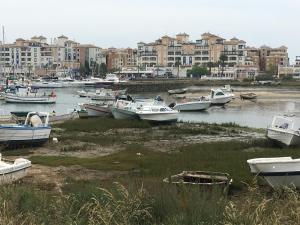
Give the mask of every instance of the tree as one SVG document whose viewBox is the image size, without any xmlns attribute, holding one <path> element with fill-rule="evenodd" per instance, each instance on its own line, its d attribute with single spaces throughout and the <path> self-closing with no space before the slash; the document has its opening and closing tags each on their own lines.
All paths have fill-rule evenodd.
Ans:
<svg viewBox="0 0 300 225">
<path fill-rule="evenodd" d="M 216 66 L 214 65 L 216 64 L 212 62 L 208 62 L 207 65 L 207 66 L 209 69 L 209 75 L 211 75 L 211 71 L 212 67 Z"/>
<path fill-rule="evenodd" d="M 225 65 L 226 67 L 226 62 L 228 59 L 228 57 L 226 55 L 222 54 L 221 54 L 219 59 L 222 70 L 222 74 L 221 72 L 222 76 L 224 75 Z"/>
<path fill-rule="evenodd" d="M 208 71 L 206 67 L 203 67 L 195 65 L 196 66 L 191 67 L 193 68 L 187 71 L 187 75 L 190 76 L 192 75 L 194 77 L 201 77 L 203 75 L 207 75 L 208 73 Z"/>
<path fill-rule="evenodd" d="M 99 68 L 99 72 L 100 76 L 104 77 L 106 75 L 107 71 L 107 67 L 105 63 L 101 63 Z"/>
</svg>

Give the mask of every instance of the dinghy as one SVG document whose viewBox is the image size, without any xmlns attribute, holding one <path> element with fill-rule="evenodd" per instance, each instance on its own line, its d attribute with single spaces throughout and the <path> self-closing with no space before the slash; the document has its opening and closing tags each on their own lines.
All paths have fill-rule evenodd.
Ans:
<svg viewBox="0 0 300 225">
<path fill-rule="evenodd" d="M 240 98 L 243 100 L 252 100 L 257 99 L 257 95 L 254 93 L 242 93 L 241 95 L 240 93 Z"/>
<path fill-rule="evenodd" d="M 3 159 L 1 153 L 0 156 L 0 182 L 1 186 L 3 184 L 12 183 L 12 182 L 22 178 L 26 175 L 28 170 L 31 166 L 31 161 L 28 160 L 23 158 L 17 158 L 16 160 L 12 161 L 7 160 Z"/>
</svg>

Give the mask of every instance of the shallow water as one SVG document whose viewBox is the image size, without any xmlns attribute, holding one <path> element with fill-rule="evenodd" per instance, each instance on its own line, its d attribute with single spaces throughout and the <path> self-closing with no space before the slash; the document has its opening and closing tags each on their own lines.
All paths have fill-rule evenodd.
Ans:
<svg viewBox="0 0 300 225">
<path fill-rule="evenodd" d="M 300 91 L 283 89 L 267 89 L 258 90 L 277 94 L 290 92 L 282 98 L 275 97 L 265 96 L 259 97 L 256 102 L 242 101 L 236 99 L 224 107 L 214 106 L 203 112 L 188 112 L 180 113 L 179 120 L 183 122 L 193 122 L 226 123 L 233 122 L 243 126 L 246 126 L 260 128 L 266 128 L 271 122 L 274 115 L 291 114 L 295 114 L 300 116 L 300 98 L 298 98 L 296 94 L 300 95 Z M 76 92 L 82 89 L 72 88 L 62 88 L 56 90 L 57 98 L 56 104 L 45 105 L 37 104 L 13 104 L 0 101 L 1 113 L 8 113 L 12 111 L 38 111 L 51 112 L 54 110 L 58 115 L 66 113 L 78 108 L 78 103 L 82 103 L 91 101 L 87 98 L 81 98 L 76 95 Z M 146 93 L 148 94 L 141 94 L 146 97 L 154 97 L 157 95 L 161 95 L 168 104 L 175 101 L 172 96 L 169 96 L 165 93 Z M 199 96 L 208 94 L 209 87 L 202 87 L 203 92 L 198 94 Z M 239 88 L 238 91 L 243 91 L 243 88 Z M 46 92 L 51 92 L 51 90 L 46 90 Z"/>
</svg>

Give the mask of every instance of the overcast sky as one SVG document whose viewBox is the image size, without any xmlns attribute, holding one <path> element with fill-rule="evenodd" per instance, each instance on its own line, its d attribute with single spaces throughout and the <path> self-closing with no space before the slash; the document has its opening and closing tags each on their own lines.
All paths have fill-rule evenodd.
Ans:
<svg viewBox="0 0 300 225">
<path fill-rule="evenodd" d="M 137 42 L 141 41 L 148 42 L 153 41 L 166 34 L 172 36 L 180 32 L 185 32 L 191 35 L 192 40 L 198 39 L 203 32 L 209 32 L 217 34 L 225 38 L 237 37 L 246 41 L 248 45 L 257 47 L 264 44 L 274 47 L 285 45 L 289 48 L 290 57 L 293 62 L 295 55 L 300 55 L 300 30 L 299 26 L 300 16 L 300 0 L 294 0 L 166 0 L 0 0 L 0 24 L 5 26 L 5 32 L 6 42 L 11 42 L 20 37 L 27 38 L 36 35 L 43 35 L 47 37 L 49 42 L 54 37 L 63 34 L 78 42 L 95 44 L 101 47 L 136 47 Z"/>
</svg>

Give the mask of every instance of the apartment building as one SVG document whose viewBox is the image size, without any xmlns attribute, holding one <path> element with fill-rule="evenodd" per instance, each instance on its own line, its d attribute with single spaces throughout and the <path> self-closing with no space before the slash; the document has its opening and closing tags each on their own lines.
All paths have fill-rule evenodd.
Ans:
<svg viewBox="0 0 300 225">
<path fill-rule="evenodd" d="M 138 64 L 145 67 L 162 66 L 166 66 L 170 67 L 178 65 L 189 67 L 193 65 L 205 65 L 211 62 L 216 63 L 218 62 L 221 54 L 225 54 L 227 57 L 228 64 L 233 65 L 241 65 L 245 63 L 246 59 L 246 42 L 235 38 L 228 41 L 216 35 L 209 33 L 202 34 L 201 39 L 197 40 L 194 42 L 190 41 L 188 33 L 180 33 L 174 38 L 168 36 L 164 36 L 152 43 L 146 43 L 142 42 L 138 43 Z"/>
<path fill-rule="evenodd" d="M 252 61 L 254 65 L 258 67 L 260 71 L 266 72 L 267 71 L 273 71 L 274 73 L 278 73 L 277 72 L 278 67 L 281 67 L 288 66 L 289 62 L 287 47 L 283 46 L 276 48 L 272 48 L 268 46 L 264 45 L 259 48 L 249 47 L 247 49 L 247 54 L 248 58 Z"/>
<path fill-rule="evenodd" d="M 132 67 L 136 67 L 138 65 L 137 62 L 137 50 L 135 49 L 130 48 L 122 49 L 110 48 L 103 51 L 103 54 L 106 54 L 106 64 L 108 69 L 111 70 L 120 70 L 124 67 L 128 68 Z"/>
</svg>

